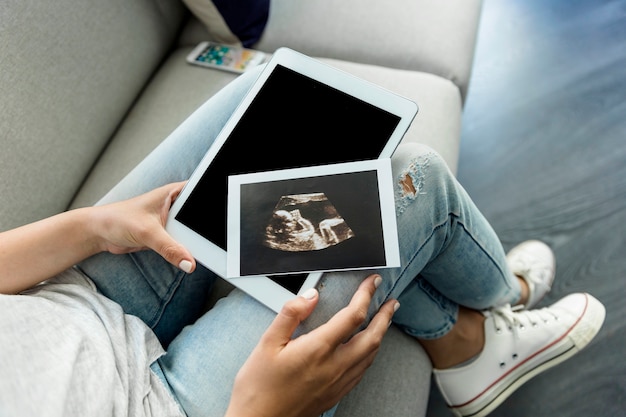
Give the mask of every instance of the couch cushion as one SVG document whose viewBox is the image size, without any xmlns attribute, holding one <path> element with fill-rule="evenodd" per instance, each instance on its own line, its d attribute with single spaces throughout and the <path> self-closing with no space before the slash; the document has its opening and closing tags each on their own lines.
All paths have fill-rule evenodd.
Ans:
<svg viewBox="0 0 626 417">
<path fill-rule="evenodd" d="M 93 204 L 120 180 L 199 106 L 224 86 L 235 78 L 236 74 L 218 70 L 203 68 L 186 63 L 185 58 L 191 48 L 176 50 L 163 65 L 139 98 L 92 170 L 72 204 L 72 208 Z"/>
<path fill-rule="evenodd" d="M 365 374 L 362 380 L 340 403 L 334 417 L 416 417 L 425 416 L 430 394 L 432 366 L 428 357 L 417 341 L 392 325 L 384 337 L 382 345 L 372 365 Z"/>
<path fill-rule="evenodd" d="M 189 9 L 206 27 L 209 33 L 208 40 L 229 44 L 238 44 L 249 47 L 258 41 L 266 25 L 269 13 L 270 0 L 183 0 Z"/>
<path fill-rule="evenodd" d="M 452 81 L 458 86 L 465 98 L 471 69 L 482 0 L 445 1 L 433 0 L 394 0 L 390 2 L 375 0 L 272 0 L 269 20 L 262 37 L 254 47 L 269 52 L 283 46 L 290 47 L 311 56 L 317 56 L 378 65 L 402 69 L 409 69 L 432 73 Z"/>
<path fill-rule="evenodd" d="M 184 59 L 190 50 L 189 46 L 173 53 L 139 99 L 92 171 L 73 203 L 72 207 L 92 205 L 137 164 L 190 114 L 206 100 L 237 76 L 223 71 L 188 65 Z M 332 60 L 324 60 L 330 64 L 387 88 L 416 101 L 421 109 L 403 140 L 422 142 L 438 150 L 455 172 L 457 166 L 462 105 L 459 91 L 450 81 L 428 74 Z"/>
<path fill-rule="evenodd" d="M 105 2 L 94 0 L 70 1 L 7 0 L 0 4 L 0 54 L 2 61 L 0 72 L 0 191 L 0 231 L 52 215 L 66 209 L 94 162 L 174 40 L 185 13 L 183 5 L 173 0 L 144 0 L 140 1 L 110 0 Z"/>
</svg>

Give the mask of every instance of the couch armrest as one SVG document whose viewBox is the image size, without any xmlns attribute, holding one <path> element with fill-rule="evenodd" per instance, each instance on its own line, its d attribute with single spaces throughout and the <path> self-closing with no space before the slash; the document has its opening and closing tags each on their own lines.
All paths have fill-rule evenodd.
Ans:
<svg viewBox="0 0 626 417">
<path fill-rule="evenodd" d="M 286 46 L 312 56 L 338 59 L 402 69 L 416 70 L 435 74 L 454 82 L 465 96 L 471 71 L 482 0 L 466 0 L 459 2 L 444 2 L 436 0 L 394 0 L 392 4 L 376 0 L 343 0 L 338 2 L 331 0 L 272 0 L 268 24 L 262 37 L 255 47 L 270 52 L 281 46 Z"/>
</svg>

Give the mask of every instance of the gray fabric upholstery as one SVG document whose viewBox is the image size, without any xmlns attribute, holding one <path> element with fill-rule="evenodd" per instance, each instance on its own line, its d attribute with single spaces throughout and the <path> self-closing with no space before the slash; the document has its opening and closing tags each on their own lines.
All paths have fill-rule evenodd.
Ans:
<svg viewBox="0 0 626 417">
<path fill-rule="evenodd" d="M 429 360 L 425 353 L 416 340 L 407 335 L 396 327 L 392 326 L 385 337 L 383 344 L 373 364 L 365 375 L 361 383 L 340 402 L 335 417 L 414 417 L 425 416 L 429 397 L 432 367 Z"/>
<path fill-rule="evenodd" d="M 262 37 L 255 47 L 270 52 L 281 46 L 287 46 L 309 55 L 431 73 L 452 81 L 458 86 L 463 97 L 466 93 L 473 59 L 477 24 L 480 16 L 481 0 L 466 0 L 454 2 L 435 0 L 395 0 L 391 2 L 375 0 L 341 0 L 341 7 L 337 7 L 335 0 L 272 0 L 268 24 Z"/>
<path fill-rule="evenodd" d="M 0 140 L 2 144 L 0 155 L 0 194 L 6 203 L 0 205 L 0 231 L 50 215 L 66 209 L 100 153 L 108 142 L 126 113 L 173 42 L 183 15 L 181 6 L 172 1 L 81 0 L 57 0 L 51 2 L 20 0 L 0 2 L 0 92 Z"/>
<path fill-rule="evenodd" d="M 343 0 L 340 7 L 332 0 L 272 0 L 268 23 L 263 35 L 254 48 L 270 53 L 282 46 L 290 47 L 311 56 L 430 73 L 453 82 L 459 90 L 463 99 L 466 95 L 473 61 L 477 30 L 483 0 L 468 0 L 460 2 L 450 2 L 434 0 L 394 0 L 392 8 L 389 3 L 375 0 Z M 178 40 L 182 46 L 191 46 L 211 37 L 200 21 L 192 20 Z"/>
<path fill-rule="evenodd" d="M 72 208 L 93 204 L 124 176 L 201 104 L 234 78 L 235 74 L 219 71 L 211 71 L 195 66 L 188 65 L 184 58 L 192 48 L 183 48 L 172 53 L 142 93 L 124 121 L 121 125 L 83 185 L 72 204 Z"/>
</svg>

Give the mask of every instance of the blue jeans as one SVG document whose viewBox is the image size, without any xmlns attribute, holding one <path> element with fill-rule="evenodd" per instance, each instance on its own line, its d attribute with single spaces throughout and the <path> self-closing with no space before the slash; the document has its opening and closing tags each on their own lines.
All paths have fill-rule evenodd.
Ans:
<svg viewBox="0 0 626 417">
<path fill-rule="evenodd" d="M 426 146 L 410 143 L 400 145 L 392 158 L 401 261 L 402 267 L 377 271 L 384 278 L 371 305 L 371 314 L 389 297 L 400 299 L 401 307 L 394 317 L 394 323 L 413 336 L 420 338 L 437 338 L 447 333 L 456 321 L 459 305 L 479 310 L 516 301 L 520 296 L 519 284 L 507 267 L 503 248 L 497 236 L 438 154 Z M 119 303 L 127 313 L 140 317 L 156 334 L 168 352 L 151 367 L 164 380 L 188 416 L 221 416 L 227 407 L 234 377 L 276 314 L 238 289 L 204 313 L 203 306 L 217 276 L 199 265 L 195 273 L 186 275 L 151 251 L 125 255 L 99 254 L 78 265 L 95 283 L 103 294 Z M 100 204 L 132 197 L 167 183 L 187 179 L 256 77 L 253 71 L 242 75 L 205 103 L 125 178 L 101 200 Z M 320 301 L 315 311 L 298 329 L 299 334 L 320 325 L 349 302 L 358 285 L 371 271 L 325 273 L 319 284 Z"/>
</svg>

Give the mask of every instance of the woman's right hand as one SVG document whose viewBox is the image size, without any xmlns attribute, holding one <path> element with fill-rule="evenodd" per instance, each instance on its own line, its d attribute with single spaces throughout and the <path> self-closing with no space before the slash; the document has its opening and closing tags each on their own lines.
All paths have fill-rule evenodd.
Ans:
<svg viewBox="0 0 626 417">
<path fill-rule="evenodd" d="M 237 375 L 226 417 L 314 417 L 331 408 L 357 384 L 373 361 L 391 321 L 392 316 L 399 306 L 396 300 L 388 300 L 372 319 L 366 328 L 354 334 L 365 321 L 369 305 L 381 279 L 379 275 L 370 275 L 359 287 L 348 306 L 341 310 L 325 324 L 308 333 L 293 339 L 292 335 L 298 325 L 312 313 L 319 299 L 319 295 L 315 289 L 286 303 Z"/>
</svg>

